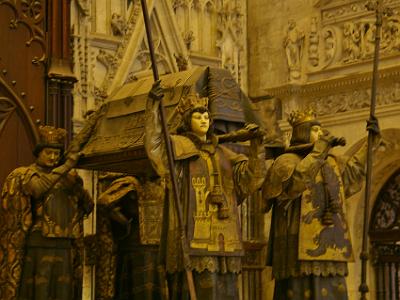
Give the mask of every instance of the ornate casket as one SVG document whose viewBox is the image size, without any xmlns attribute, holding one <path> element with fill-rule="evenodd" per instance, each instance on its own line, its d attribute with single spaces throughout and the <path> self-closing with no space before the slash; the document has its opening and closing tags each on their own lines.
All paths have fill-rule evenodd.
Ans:
<svg viewBox="0 0 400 300">
<path fill-rule="evenodd" d="M 151 165 L 147 158 L 143 144 L 145 111 L 147 96 L 154 81 L 152 77 L 145 77 L 124 85 L 113 94 L 109 98 L 105 105 L 105 114 L 98 120 L 95 131 L 82 151 L 83 155 L 79 162 L 79 168 L 125 173 L 140 176 L 151 176 L 153 172 Z M 244 122 L 254 122 L 256 109 L 242 92 L 232 75 L 227 70 L 207 67 L 196 67 L 189 70 L 161 76 L 161 84 L 164 89 L 164 98 L 163 102 L 169 127 L 172 133 L 179 122 L 180 118 L 175 109 L 181 98 L 194 89 L 201 97 L 209 96 L 209 108 L 214 120 L 215 132 L 220 133 L 225 133 L 243 126 Z"/>
</svg>

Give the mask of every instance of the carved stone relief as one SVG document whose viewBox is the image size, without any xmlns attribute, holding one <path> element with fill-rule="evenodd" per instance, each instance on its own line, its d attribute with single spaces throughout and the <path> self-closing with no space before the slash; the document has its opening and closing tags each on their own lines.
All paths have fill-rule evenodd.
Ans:
<svg viewBox="0 0 400 300">
<path fill-rule="evenodd" d="M 318 3 L 317 7 L 320 11 L 320 16 L 317 20 L 311 19 L 308 31 L 308 58 L 310 65 L 307 69 L 309 73 L 317 71 L 340 67 L 349 64 L 359 63 L 371 60 L 374 53 L 375 29 L 375 17 L 374 12 L 368 11 L 366 7 L 367 1 L 352 1 L 335 5 L 331 3 Z M 398 10 L 394 10 L 395 14 L 390 17 L 383 18 L 383 22 L 381 36 L 381 59 L 400 54 L 400 16 Z M 399 1 L 385 1 L 385 5 L 392 8 L 399 6 Z M 318 54 L 315 53 L 315 46 L 316 42 L 320 37 L 322 42 L 318 49 Z M 316 56 L 325 57 L 319 64 L 315 60 Z"/>
<path fill-rule="evenodd" d="M 338 94 L 333 94 L 315 98 L 308 103 L 308 107 L 312 108 L 319 116 L 333 114 L 360 109 L 367 108 L 370 106 L 371 92 L 371 88 L 361 88 L 354 89 L 350 91 L 343 91 Z M 376 101 L 378 106 L 400 103 L 400 81 L 397 81 L 392 85 L 381 87 L 378 92 Z"/>
<path fill-rule="evenodd" d="M 319 55 L 318 51 L 319 39 L 317 24 L 317 20 L 314 16 L 311 20 L 310 32 L 309 37 L 309 42 L 308 55 L 309 61 L 312 66 L 317 66 L 319 63 Z"/>
</svg>

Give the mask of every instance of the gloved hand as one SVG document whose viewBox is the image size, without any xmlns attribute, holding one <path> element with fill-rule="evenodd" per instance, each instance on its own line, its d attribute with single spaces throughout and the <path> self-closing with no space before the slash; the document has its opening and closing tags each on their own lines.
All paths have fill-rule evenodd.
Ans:
<svg viewBox="0 0 400 300">
<path fill-rule="evenodd" d="M 336 137 L 330 134 L 329 130 L 324 130 L 324 135 L 321 136 L 319 140 L 317 140 L 314 144 L 313 152 L 316 152 L 321 153 L 330 149 L 337 146 L 343 146 L 347 143 L 344 137 Z"/>
<path fill-rule="evenodd" d="M 155 101 L 160 101 L 164 96 L 163 90 L 161 86 L 161 80 L 157 80 L 153 85 L 149 93 L 149 97 Z"/>
<path fill-rule="evenodd" d="M 375 135 L 380 135 L 380 130 L 378 120 L 374 115 L 370 115 L 370 118 L 366 121 L 367 123 L 366 130 L 370 132 Z"/>
</svg>

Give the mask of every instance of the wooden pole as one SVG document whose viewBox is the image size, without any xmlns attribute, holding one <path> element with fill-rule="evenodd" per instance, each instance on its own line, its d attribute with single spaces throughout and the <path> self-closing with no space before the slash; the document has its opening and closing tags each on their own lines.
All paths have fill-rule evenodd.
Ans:
<svg viewBox="0 0 400 300">
<path fill-rule="evenodd" d="M 169 170 L 173 192 L 175 205 L 177 212 L 178 224 L 180 232 L 180 238 L 186 275 L 190 296 L 192 300 L 197 300 L 195 289 L 192 271 L 190 267 L 190 258 L 188 252 L 188 247 L 186 235 L 183 222 L 183 217 L 182 208 L 180 200 L 177 181 L 174 164 L 171 142 L 166 120 L 164 107 L 161 98 L 160 105 L 160 115 L 163 131 L 164 139 L 166 146 Z M 159 81 L 159 75 L 157 67 L 151 31 L 149 16 L 147 8 L 146 0 L 141 0 L 141 3 L 145 25 L 149 48 L 152 65 L 153 76 L 155 81 Z"/>
</svg>

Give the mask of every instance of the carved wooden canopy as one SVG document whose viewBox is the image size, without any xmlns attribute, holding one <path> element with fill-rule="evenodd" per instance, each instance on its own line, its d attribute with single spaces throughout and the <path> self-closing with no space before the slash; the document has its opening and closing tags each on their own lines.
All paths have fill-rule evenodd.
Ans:
<svg viewBox="0 0 400 300">
<path fill-rule="evenodd" d="M 154 81 L 152 77 L 146 77 L 124 85 L 113 94 L 106 103 L 106 114 L 99 119 L 95 132 L 83 149 L 83 156 L 80 160 L 78 167 L 87 169 L 120 172 L 136 175 L 152 175 L 153 171 L 147 157 L 143 146 L 145 107 L 148 93 Z M 175 108 L 183 96 L 193 89 L 202 97 L 209 96 L 209 106 L 214 122 L 217 131 L 221 133 L 240 127 L 246 122 L 254 122 L 256 118 L 254 107 L 243 93 L 229 71 L 222 69 L 216 69 L 208 67 L 198 67 L 185 71 L 161 76 L 161 84 L 164 89 L 164 104 L 169 127 L 172 132 L 180 122 L 180 117 Z"/>
</svg>

